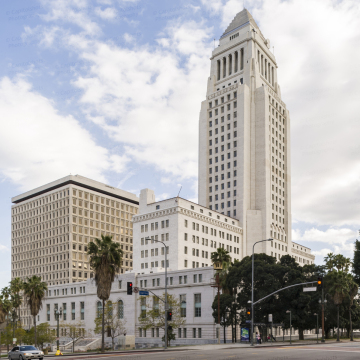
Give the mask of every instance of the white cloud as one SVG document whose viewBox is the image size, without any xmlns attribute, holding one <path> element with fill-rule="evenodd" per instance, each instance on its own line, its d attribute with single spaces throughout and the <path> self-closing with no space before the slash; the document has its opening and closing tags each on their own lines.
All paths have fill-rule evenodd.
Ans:
<svg viewBox="0 0 360 360">
<path fill-rule="evenodd" d="M 343 254 L 344 256 L 352 258 L 354 249 L 354 242 L 356 238 L 357 232 L 348 228 L 330 228 L 326 230 L 320 230 L 316 228 L 312 228 L 303 232 L 298 229 L 292 230 L 292 241 L 308 246 L 312 248 L 312 254 L 316 255 L 316 261 L 319 265 L 323 262 L 323 258 L 330 252 L 337 254 Z"/>
<path fill-rule="evenodd" d="M 120 173 L 124 171 L 128 161 L 127 156 L 111 155 L 107 149 L 97 145 L 89 132 L 82 128 L 77 120 L 71 116 L 60 115 L 51 101 L 31 89 L 31 85 L 27 80 L 19 78 L 12 80 L 5 77 L 0 80 L 0 118 L 4 120 L 0 134 L 0 172 L 15 183 L 23 190 L 27 190 L 45 183 L 70 174 L 80 174 L 101 181 L 106 181 L 103 173 L 108 170 Z"/>
<path fill-rule="evenodd" d="M 117 10 L 114 8 L 109 8 L 111 7 L 105 8 L 103 11 L 100 7 L 96 7 L 95 10 L 94 9 L 96 15 L 103 19 L 107 19 L 106 20 L 110 19 L 114 19 L 117 15 Z"/>
<path fill-rule="evenodd" d="M 84 91 L 81 102 L 87 117 L 103 128 L 112 139 L 124 144 L 127 155 L 133 157 L 140 163 L 148 163 L 167 173 L 185 178 L 197 176 L 197 145 L 198 137 L 197 126 L 200 104 L 205 95 L 205 87 L 209 65 L 208 57 L 211 52 L 211 42 L 206 43 L 210 29 L 204 29 L 203 25 L 191 21 L 183 24 L 178 23 L 167 29 L 162 38 L 168 41 L 150 50 L 147 46 L 136 47 L 129 49 L 97 41 L 90 42 L 79 36 L 73 36 L 69 42 L 79 51 L 79 56 L 90 64 L 91 72 L 78 78 L 73 84 Z"/>
<path fill-rule="evenodd" d="M 10 250 L 7 246 L 0 244 L 0 252 L 3 252 L 1 253 L 5 252 L 9 252 Z"/>
</svg>

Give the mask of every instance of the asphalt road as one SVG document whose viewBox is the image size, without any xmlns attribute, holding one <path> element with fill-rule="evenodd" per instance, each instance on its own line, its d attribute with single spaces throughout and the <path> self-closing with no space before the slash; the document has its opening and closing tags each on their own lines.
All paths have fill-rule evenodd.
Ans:
<svg viewBox="0 0 360 360">
<path fill-rule="evenodd" d="M 275 346 L 271 347 L 243 348 L 227 348 L 225 344 L 222 349 L 196 350 L 171 351 L 163 352 L 146 352 L 130 354 L 113 354 L 69 357 L 68 360 L 82 360 L 89 359 L 114 360 L 118 359 L 131 360 L 189 360 L 193 359 L 206 360 L 245 360 L 249 359 L 260 360 L 302 360 L 306 359 L 315 360 L 331 360 L 360 359 L 360 342 L 352 343 L 347 342 L 338 344 L 325 344 L 301 346 Z"/>
</svg>

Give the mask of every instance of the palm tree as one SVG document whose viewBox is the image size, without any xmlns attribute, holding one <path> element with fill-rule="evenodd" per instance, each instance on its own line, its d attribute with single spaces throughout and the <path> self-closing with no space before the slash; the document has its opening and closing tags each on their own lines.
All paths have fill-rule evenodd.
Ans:
<svg viewBox="0 0 360 360">
<path fill-rule="evenodd" d="M 104 352 L 104 323 L 105 301 L 109 300 L 113 280 L 114 282 L 115 275 L 119 272 L 121 265 L 121 260 L 123 252 L 120 248 L 120 244 L 112 241 L 112 237 L 101 235 L 101 239 L 96 238 L 94 242 L 89 242 L 88 254 L 90 257 L 90 265 L 95 275 L 95 281 L 97 288 L 97 297 L 102 300 L 102 352 Z"/>
<path fill-rule="evenodd" d="M 339 326 L 340 328 L 339 319 L 339 307 L 342 303 L 344 299 L 349 293 L 349 284 L 347 280 L 347 274 L 342 271 L 333 271 L 329 273 L 329 279 L 328 283 L 330 284 L 329 290 L 328 290 L 333 299 L 334 304 L 337 306 L 337 329 L 338 327 L 337 336 L 337 341 L 340 341 L 339 336 Z"/>
<path fill-rule="evenodd" d="M 26 282 L 24 282 L 23 286 L 26 302 L 30 309 L 31 314 L 34 319 L 34 327 L 35 343 L 35 347 L 37 344 L 36 321 L 36 316 L 39 312 L 42 307 L 42 302 L 45 296 L 46 292 L 48 288 L 46 283 L 41 281 L 41 277 L 35 275 L 30 278 L 28 278 Z"/>
<path fill-rule="evenodd" d="M 222 269 L 225 270 L 226 270 L 231 262 L 231 258 L 228 251 L 220 247 L 219 247 L 216 252 L 212 252 L 211 255 L 211 259 L 213 264 L 217 263 L 221 263 L 222 265 Z"/>
<path fill-rule="evenodd" d="M 350 326 L 349 333 L 350 340 L 353 341 L 352 326 L 351 308 L 353 304 L 355 296 L 358 294 L 358 290 L 359 288 L 354 278 L 351 274 L 347 274 L 348 295 L 349 297 L 350 302 L 349 309 L 349 324 Z"/>
<path fill-rule="evenodd" d="M 20 306 L 22 303 L 22 298 L 19 291 L 23 290 L 23 281 L 18 277 L 10 281 L 10 288 L 13 305 L 15 309 L 15 314 L 17 309 L 18 311 L 17 317 L 19 322 L 20 322 Z"/>
</svg>

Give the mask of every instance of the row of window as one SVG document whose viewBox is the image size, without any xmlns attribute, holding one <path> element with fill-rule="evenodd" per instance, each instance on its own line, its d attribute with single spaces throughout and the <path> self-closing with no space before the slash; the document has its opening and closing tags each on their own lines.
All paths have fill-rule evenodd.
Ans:
<svg viewBox="0 0 360 360">
<path fill-rule="evenodd" d="M 226 147 L 229 151 L 231 148 L 231 144 L 230 142 L 226 144 Z M 221 152 L 225 151 L 225 145 L 220 145 L 222 146 L 220 148 Z M 215 147 L 214 151 L 216 155 L 219 151 L 219 148 L 217 147 Z M 227 153 L 227 159 L 230 159 L 231 157 L 231 152 Z M 237 141 L 234 141 L 233 143 L 233 147 L 236 148 L 237 146 Z M 211 157 L 212 153 L 212 149 L 209 149 L 209 154 Z M 222 153 L 221 157 L 221 161 L 224 161 L 224 156 Z M 237 155 L 237 153 L 235 150 L 234 152 L 234 157 L 238 156 Z M 218 162 L 216 156 L 215 158 L 215 162 Z M 209 162 L 211 165 L 212 161 L 211 163 L 209 158 Z"/>
<path fill-rule="evenodd" d="M 202 328 L 192 328 L 192 337 L 195 338 L 202 338 Z M 187 328 L 178 328 L 178 338 L 187 338 Z M 160 333 L 159 328 L 152 328 L 150 329 L 151 333 L 151 337 L 155 338 L 156 337 L 160 337 Z M 148 332 L 147 331 L 146 329 L 139 328 L 139 337 L 147 337 Z"/>
<path fill-rule="evenodd" d="M 219 143 L 219 139 L 217 136 L 214 140 L 214 144 L 218 144 Z M 223 135 L 220 137 L 220 141 L 223 142 L 225 141 L 225 135 Z M 230 140 L 231 138 L 231 133 L 228 133 L 226 137 L 227 140 Z M 237 131 L 234 131 L 233 134 L 233 138 L 237 138 Z M 209 141 L 209 146 L 212 146 L 213 145 L 213 141 L 211 138 Z"/>
<path fill-rule="evenodd" d="M 159 278 L 154 278 L 150 280 L 149 279 L 149 284 L 147 279 L 143 280 L 140 280 L 140 288 L 147 288 L 148 286 L 157 287 L 161 286 L 161 279 Z M 188 276 L 186 275 L 180 276 L 178 276 L 178 283 L 179 285 L 188 283 Z M 201 283 L 203 278 L 201 274 L 193 274 L 193 283 Z M 175 285 L 174 278 L 175 277 L 167 277 L 167 285 Z M 119 289 L 123 288 L 122 287 L 122 281 L 119 281 Z"/>
<path fill-rule="evenodd" d="M 166 220 L 161 221 L 161 228 L 165 228 L 169 227 L 169 221 L 168 219 Z M 158 228 L 158 222 L 153 222 L 155 223 L 151 223 L 150 226 L 151 231 L 157 230 Z M 149 227 L 148 224 L 143 224 L 145 225 L 141 225 L 141 232 L 145 232 L 149 231 Z"/>
<path fill-rule="evenodd" d="M 150 237 L 151 240 L 147 240 L 146 238 L 141 238 L 141 245 L 148 245 L 150 243 L 152 244 L 159 240 L 159 235 L 155 235 Z M 169 241 L 169 233 L 164 233 L 162 234 L 161 235 L 161 241 Z"/>
</svg>

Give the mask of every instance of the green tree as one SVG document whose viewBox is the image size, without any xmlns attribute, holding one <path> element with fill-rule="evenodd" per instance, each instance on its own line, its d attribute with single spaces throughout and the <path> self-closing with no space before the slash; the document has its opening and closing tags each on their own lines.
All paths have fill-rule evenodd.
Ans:
<svg viewBox="0 0 360 360">
<path fill-rule="evenodd" d="M 360 241 L 356 239 L 355 243 L 354 256 L 352 265 L 352 269 L 354 274 L 354 278 L 359 287 L 360 285 Z"/>
<path fill-rule="evenodd" d="M 37 346 L 36 318 L 39 312 L 42 307 L 42 303 L 46 293 L 47 289 L 47 284 L 41 281 L 41 277 L 35 275 L 30 278 L 29 277 L 25 283 L 24 281 L 24 294 L 26 302 L 30 309 L 30 312 L 33 317 L 34 321 L 34 334 L 35 346 Z"/>
<path fill-rule="evenodd" d="M 234 297 L 229 294 L 220 294 L 220 324 L 223 328 L 224 343 L 226 343 L 226 327 L 232 324 L 232 319 L 231 321 L 233 309 L 233 298 Z M 218 295 L 216 295 L 212 304 L 212 307 L 213 311 L 212 315 L 216 324 L 218 321 Z"/>
<path fill-rule="evenodd" d="M 74 346 L 76 341 L 87 336 L 87 332 L 85 331 L 85 327 L 83 322 L 81 321 L 76 321 L 78 322 L 73 322 L 69 323 L 61 322 L 60 327 L 64 330 L 65 336 L 70 337 L 72 340 L 72 352 L 75 352 Z"/>
<path fill-rule="evenodd" d="M 162 295 L 159 300 L 156 296 L 152 296 L 152 301 L 147 301 L 149 298 L 145 296 L 140 296 L 139 299 L 142 310 L 139 319 L 140 324 L 142 329 L 157 328 L 161 328 L 165 331 L 165 309 L 164 304 L 165 298 L 165 294 Z M 168 325 L 175 329 L 185 324 L 186 314 L 184 311 L 185 307 L 182 308 L 179 300 L 176 299 L 174 295 L 168 294 L 167 301 L 169 308 L 172 312 L 172 320 L 168 321 Z M 174 338 L 168 336 L 168 346 L 170 346 L 170 341 Z M 168 334 L 172 335 L 171 334 L 172 330 L 168 329 Z"/>
<path fill-rule="evenodd" d="M 55 331 L 53 331 L 50 327 L 49 323 L 42 323 L 37 326 L 37 342 L 42 350 L 43 348 L 44 350 L 44 344 L 47 343 L 51 343 L 55 341 L 56 339 Z"/>
<path fill-rule="evenodd" d="M 107 301 L 105 307 L 105 327 L 107 331 L 108 336 L 112 338 L 112 349 L 115 350 L 115 338 L 119 336 L 125 334 L 126 330 L 125 326 L 126 322 L 123 318 L 123 309 L 116 309 L 117 303 L 115 302 Z M 94 321 L 95 325 L 94 333 L 99 334 L 102 332 L 102 316 L 97 316 Z"/>
<path fill-rule="evenodd" d="M 105 301 L 109 300 L 113 280 L 114 282 L 115 275 L 119 272 L 121 265 L 122 251 L 120 248 L 120 244 L 112 241 L 112 237 L 101 235 L 101 239 L 96 238 L 94 242 L 89 242 L 88 254 L 90 257 L 90 266 L 95 275 L 95 281 L 97 288 L 97 295 L 100 300 L 102 300 L 102 352 L 106 351 L 105 350 L 104 332 L 105 330 Z"/>
</svg>

